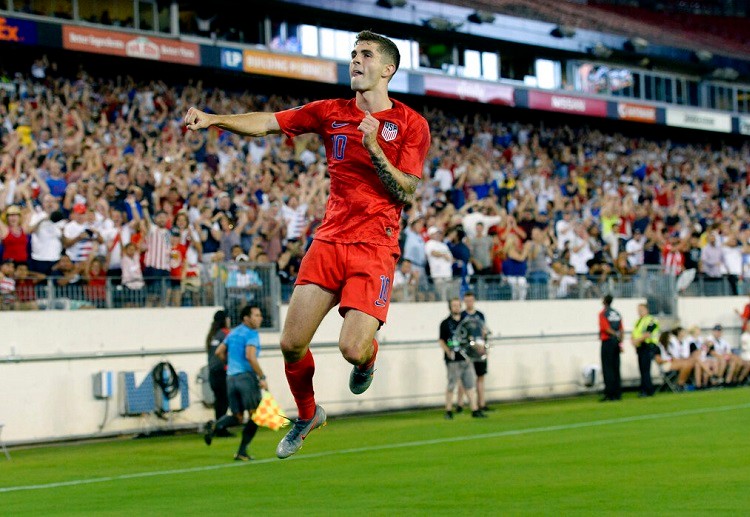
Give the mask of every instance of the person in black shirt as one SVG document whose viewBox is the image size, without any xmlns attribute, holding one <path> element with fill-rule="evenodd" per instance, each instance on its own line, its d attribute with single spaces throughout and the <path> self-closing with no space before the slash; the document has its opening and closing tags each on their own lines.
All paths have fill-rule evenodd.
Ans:
<svg viewBox="0 0 750 517">
<path fill-rule="evenodd" d="M 229 322 L 227 314 L 224 310 L 218 310 L 214 315 L 206 340 L 206 347 L 208 358 L 209 382 L 211 389 L 214 394 L 214 404 L 215 420 L 217 421 L 226 414 L 229 405 L 227 393 L 226 374 L 225 364 L 214 354 L 220 343 L 221 344 L 228 333 L 229 329 Z M 226 429 L 221 432 L 216 434 L 216 436 L 232 436 Z"/>
<path fill-rule="evenodd" d="M 621 399 L 620 354 L 622 352 L 621 343 L 623 335 L 623 328 L 621 314 L 610 306 L 614 298 L 610 295 L 605 295 L 602 301 L 604 306 L 599 315 L 599 327 L 601 344 L 601 355 L 602 369 L 605 385 L 603 401 L 615 401 Z"/>
<path fill-rule="evenodd" d="M 463 297 L 465 308 L 461 315 L 461 319 L 474 318 L 481 320 L 482 336 L 475 336 L 481 339 L 485 343 L 488 336 L 485 315 L 474 307 L 476 299 L 475 293 L 471 291 L 467 291 Z M 473 364 L 476 376 L 477 404 L 480 410 L 485 411 L 490 410 L 486 404 L 485 389 L 485 376 L 487 372 L 487 360 L 486 356 L 481 360 L 474 360 Z M 461 401 L 460 394 L 461 390 L 459 388 L 459 404 Z"/>
<path fill-rule="evenodd" d="M 450 316 L 441 322 L 440 327 L 439 343 L 444 353 L 444 358 L 447 367 L 448 383 L 446 394 L 445 413 L 445 419 L 453 419 L 453 400 L 454 392 L 459 380 L 469 396 L 472 413 L 472 417 L 481 418 L 487 416 L 478 408 L 475 387 L 475 372 L 471 363 L 461 350 L 459 342 L 456 335 L 456 331 L 462 319 L 461 302 L 459 298 L 450 298 L 449 303 Z"/>
</svg>

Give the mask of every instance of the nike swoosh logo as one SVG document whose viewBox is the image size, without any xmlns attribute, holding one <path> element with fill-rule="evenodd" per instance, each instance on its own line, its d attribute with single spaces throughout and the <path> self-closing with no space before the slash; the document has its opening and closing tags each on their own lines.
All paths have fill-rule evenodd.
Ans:
<svg viewBox="0 0 750 517">
<path fill-rule="evenodd" d="M 349 125 L 349 123 L 343 122 L 333 122 L 332 124 L 332 128 L 340 128 Z"/>
<path fill-rule="evenodd" d="M 313 420 L 308 432 L 303 435 L 301 435 L 302 440 L 305 440 L 310 431 L 316 428 L 315 425 L 317 422 L 317 415 L 316 415 Z"/>
</svg>

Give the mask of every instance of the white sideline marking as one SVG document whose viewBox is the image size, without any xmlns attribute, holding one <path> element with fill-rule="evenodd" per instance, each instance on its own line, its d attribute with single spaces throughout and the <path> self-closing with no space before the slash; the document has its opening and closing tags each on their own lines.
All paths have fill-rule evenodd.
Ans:
<svg viewBox="0 0 750 517">
<path fill-rule="evenodd" d="M 316 458 L 336 455 L 351 454 L 412 447 L 494 438 L 546 432 L 558 431 L 667 418 L 745 409 L 750 409 L 750 403 L 744 404 L 652 414 L 575 423 L 506 431 L 441 438 L 425 440 L 337 450 L 289 457 L 285 462 Z M 78 486 L 90 484 L 167 475 L 192 473 L 276 462 L 281 461 L 275 458 L 269 458 L 246 462 L 238 462 L 188 468 L 135 473 L 87 479 L 82 479 L 33 485 L 26 485 L 6 487 L 0 487 L 0 493 L 48 489 L 71 486 Z"/>
</svg>

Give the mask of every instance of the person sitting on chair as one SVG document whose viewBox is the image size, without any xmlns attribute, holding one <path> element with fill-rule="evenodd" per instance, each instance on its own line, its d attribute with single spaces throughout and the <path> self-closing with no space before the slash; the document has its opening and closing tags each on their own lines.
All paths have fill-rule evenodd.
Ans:
<svg viewBox="0 0 750 517">
<path fill-rule="evenodd" d="M 682 391 L 694 368 L 695 364 L 695 359 L 682 359 L 672 356 L 668 350 L 670 345 L 671 338 L 675 334 L 672 332 L 665 332 L 660 335 L 655 351 L 654 359 L 663 372 L 678 371 L 678 375 L 677 384 L 680 391 Z"/>
<path fill-rule="evenodd" d="M 699 363 L 699 355 L 691 351 L 690 342 L 687 338 L 689 334 L 687 330 L 678 326 L 670 332 L 668 350 L 669 354 L 675 359 L 685 360 L 689 360 L 693 362 L 693 368 L 694 384 L 697 389 L 701 389 L 707 379 L 706 374 L 706 370 Z"/>
</svg>

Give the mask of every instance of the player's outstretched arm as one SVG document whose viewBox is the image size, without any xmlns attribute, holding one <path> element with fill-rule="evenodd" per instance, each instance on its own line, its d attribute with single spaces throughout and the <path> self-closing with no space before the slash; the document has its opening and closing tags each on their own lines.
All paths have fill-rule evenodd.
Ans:
<svg viewBox="0 0 750 517">
<path fill-rule="evenodd" d="M 367 111 L 365 117 L 357 128 L 364 133 L 363 143 L 369 154 L 377 174 L 387 190 L 395 199 L 404 204 L 411 202 L 417 186 L 419 178 L 398 169 L 388 160 L 377 141 L 379 122 Z"/>
<path fill-rule="evenodd" d="M 253 112 L 235 115 L 223 115 L 206 113 L 191 106 L 185 117 L 185 124 L 188 129 L 193 130 L 203 129 L 213 126 L 244 136 L 262 136 L 273 133 L 280 133 L 281 130 L 274 114 L 265 112 Z"/>
</svg>

